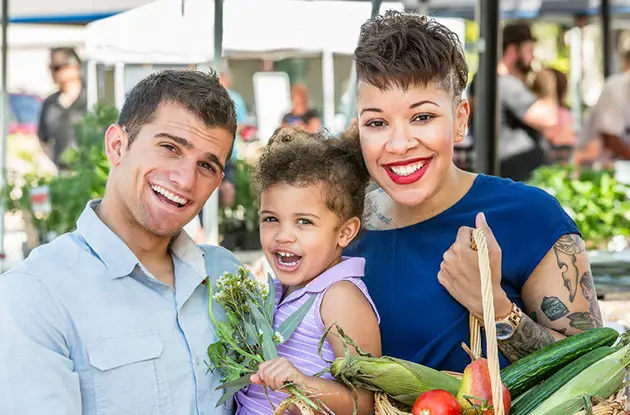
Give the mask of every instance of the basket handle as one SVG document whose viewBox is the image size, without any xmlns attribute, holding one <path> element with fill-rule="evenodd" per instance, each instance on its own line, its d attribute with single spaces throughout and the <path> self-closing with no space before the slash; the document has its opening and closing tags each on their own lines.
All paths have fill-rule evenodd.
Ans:
<svg viewBox="0 0 630 415">
<path fill-rule="evenodd" d="M 483 316 L 486 338 L 486 350 L 492 390 L 493 406 L 495 415 L 505 415 L 505 410 L 503 405 L 502 386 L 498 356 L 498 347 L 496 335 L 494 300 L 493 298 L 491 270 L 487 243 L 485 235 L 481 229 L 475 229 L 473 232 L 473 237 L 477 246 L 481 284 L 483 311 Z M 477 319 L 471 316 L 471 347 L 475 356 L 481 355 L 481 347 L 479 339 L 480 328 Z"/>
</svg>

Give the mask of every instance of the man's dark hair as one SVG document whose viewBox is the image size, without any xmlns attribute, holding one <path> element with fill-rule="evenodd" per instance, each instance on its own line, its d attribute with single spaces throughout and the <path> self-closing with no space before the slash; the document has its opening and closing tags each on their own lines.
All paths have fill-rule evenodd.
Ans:
<svg viewBox="0 0 630 415">
<path fill-rule="evenodd" d="M 185 69 L 187 70 L 166 70 L 152 74 L 140 81 L 129 93 L 119 116 L 118 124 L 126 128 L 130 145 L 139 132 L 142 126 L 152 122 L 156 112 L 161 105 L 169 103 L 181 106 L 195 115 L 208 127 L 221 128 L 228 130 L 234 138 L 237 127 L 236 121 L 235 106 L 226 89 L 221 85 L 215 72 L 211 70 L 206 72 Z M 228 161 L 231 157 L 232 149 L 229 150 Z"/>
<path fill-rule="evenodd" d="M 75 49 L 71 47 L 57 47 L 50 49 L 50 56 L 52 60 L 53 55 L 62 54 L 66 58 L 67 62 L 72 65 L 81 65 L 82 62 L 77 53 Z"/>
<path fill-rule="evenodd" d="M 502 35 L 503 53 L 505 53 L 507 49 L 510 45 L 514 45 L 519 46 L 526 42 L 535 42 L 536 40 L 532 33 L 530 24 L 526 22 L 513 22 L 505 25 L 502 31 Z"/>
<path fill-rule="evenodd" d="M 360 147 L 353 142 L 343 139 L 330 138 L 323 132 L 309 133 L 302 129 L 288 127 L 276 130 L 260 158 L 254 176 L 256 189 L 259 194 L 274 184 L 283 183 L 298 187 L 316 185 L 324 186 L 326 206 L 344 222 L 353 217 L 361 218 L 364 206 L 365 192 L 370 177 L 364 162 Z"/>
<path fill-rule="evenodd" d="M 358 45 L 355 51 L 355 56 L 358 80 L 383 90 L 393 87 L 406 89 L 415 86 L 425 86 L 434 83 L 448 91 L 453 91 L 456 96 L 461 95 L 468 81 L 468 67 L 460 41 L 457 35 L 446 27 L 428 16 L 388 10 L 384 15 L 369 19 L 362 25 Z"/>
</svg>

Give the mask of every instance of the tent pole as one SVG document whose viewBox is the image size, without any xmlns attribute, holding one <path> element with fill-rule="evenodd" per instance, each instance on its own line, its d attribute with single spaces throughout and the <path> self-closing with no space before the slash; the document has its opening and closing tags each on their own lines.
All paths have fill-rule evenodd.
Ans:
<svg viewBox="0 0 630 415">
<path fill-rule="evenodd" d="M 219 245 L 219 201 L 218 188 L 212 194 L 204 207 L 202 212 L 203 218 L 204 238 L 206 242 L 211 245 Z M 217 74 L 220 72 L 222 63 L 223 18 L 223 0 L 214 0 L 214 60 L 212 65 Z"/>
<path fill-rule="evenodd" d="M 8 107 L 9 103 L 9 97 L 7 87 L 7 82 L 8 76 L 7 72 L 8 40 L 9 8 L 9 0 L 0 0 L 2 3 L 2 8 L 1 35 L 2 39 L 1 58 L 1 80 L 2 102 L 0 115 L 1 141 L 0 149 L 2 160 L 1 159 L 0 184 L 0 191 L 4 191 L 7 184 L 7 145 L 8 131 L 9 111 Z M 5 246 L 4 242 L 5 236 L 5 208 L 4 204 L 0 204 L 0 265 L 0 269 L 4 272 Z"/>
<path fill-rule="evenodd" d="M 478 6 L 476 18 L 479 22 L 479 69 L 475 87 L 476 95 L 476 108 L 482 109 L 475 112 L 475 136 L 476 172 L 492 175 L 500 175 L 500 169 L 498 153 L 499 147 L 498 139 L 499 131 L 499 114 L 500 104 L 498 90 L 497 67 L 499 60 L 500 45 L 502 44 L 500 26 L 500 11 L 499 0 L 478 0 Z"/>
</svg>

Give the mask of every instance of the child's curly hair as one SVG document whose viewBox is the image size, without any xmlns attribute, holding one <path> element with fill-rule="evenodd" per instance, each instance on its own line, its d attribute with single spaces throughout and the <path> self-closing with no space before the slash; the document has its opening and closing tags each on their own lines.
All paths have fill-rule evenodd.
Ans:
<svg viewBox="0 0 630 415">
<path fill-rule="evenodd" d="M 276 130 L 259 160 L 254 176 L 255 189 L 260 194 L 274 184 L 281 183 L 298 186 L 324 185 L 327 207 L 343 221 L 354 217 L 362 218 L 366 188 L 369 181 L 369 175 L 362 156 L 360 146 L 347 139 L 330 138 L 324 133 L 309 133 L 303 130 L 294 128 L 283 128 Z"/>
</svg>

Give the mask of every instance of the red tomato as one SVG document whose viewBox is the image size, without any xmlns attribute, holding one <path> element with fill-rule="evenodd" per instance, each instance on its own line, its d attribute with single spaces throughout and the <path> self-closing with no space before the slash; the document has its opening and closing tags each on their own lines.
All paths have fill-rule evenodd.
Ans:
<svg viewBox="0 0 630 415">
<path fill-rule="evenodd" d="M 455 397 L 448 392 L 443 390 L 431 390 L 420 395 L 415 402 L 412 411 L 412 415 L 460 415 L 462 414 L 460 406 Z"/>
</svg>

